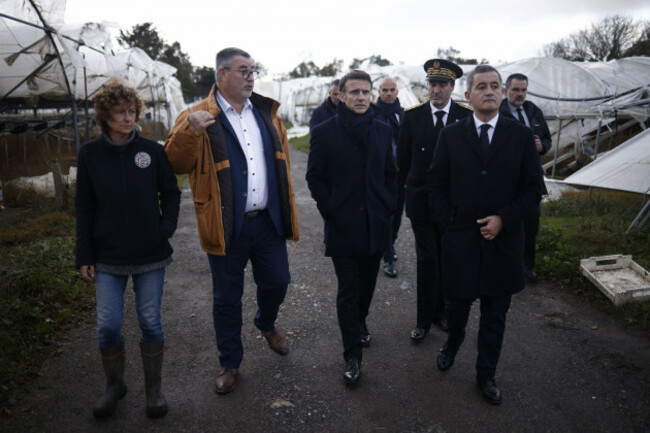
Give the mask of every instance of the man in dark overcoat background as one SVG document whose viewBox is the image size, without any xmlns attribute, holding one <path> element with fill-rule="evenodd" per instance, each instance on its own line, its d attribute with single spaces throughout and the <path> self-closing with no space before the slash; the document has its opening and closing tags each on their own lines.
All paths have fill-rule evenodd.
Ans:
<svg viewBox="0 0 650 433">
<path fill-rule="evenodd" d="M 337 79 L 332 81 L 329 88 L 328 95 L 324 102 L 315 109 L 312 114 L 309 125 L 310 129 L 310 133 L 315 126 L 334 116 L 336 113 L 336 109 L 341 97 L 339 86 L 340 80 Z"/>
<path fill-rule="evenodd" d="M 525 284 L 523 260 L 524 235 L 523 221 L 539 203 L 544 186 L 541 169 L 531 130 L 518 122 L 499 115 L 502 82 L 498 70 L 488 65 L 479 65 L 467 76 L 468 89 L 465 93 L 466 98 L 473 106 L 475 114 L 442 130 L 428 175 L 428 187 L 431 193 L 431 205 L 436 219 L 442 231 L 442 251 L 443 287 L 446 295 L 449 332 L 447 341 L 438 354 L 437 365 L 442 372 L 450 368 L 465 336 L 465 328 L 473 300 L 480 298 L 480 317 L 476 371 L 477 384 L 483 396 L 489 403 L 501 403 L 501 393 L 494 378 L 503 340 L 506 318 L 512 295 L 522 290 Z"/>
<path fill-rule="evenodd" d="M 520 73 L 510 74 L 506 80 L 504 93 L 506 97 L 501 104 L 500 113 L 507 117 L 514 118 L 529 127 L 533 132 L 537 151 L 540 156 L 546 154 L 552 146 L 551 134 L 541 109 L 532 102 L 527 100 L 528 79 L 526 75 Z M 534 214 L 527 217 L 524 221 L 525 244 L 524 253 L 524 262 L 527 282 L 536 282 L 538 277 L 534 269 L 536 252 L 536 239 L 539 226 L 540 210 L 538 205 Z M 548 193 L 544 189 L 544 194 Z"/>
<path fill-rule="evenodd" d="M 306 177 L 309 189 L 325 222 L 325 256 L 331 256 L 338 282 L 337 305 L 338 322 L 342 335 L 346 368 L 343 376 L 345 383 L 352 384 L 359 382 L 362 356 L 362 345 L 368 346 L 370 339 L 365 322 L 373 295 L 382 254 L 389 246 L 391 222 L 396 205 L 396 175 L 392 151 L 390 126 L 376 118 L 376 109 L 370 105 L 371 79 L 367 73 L 354 69 L 341 79 L 340 86 L 343 96 L 335 116 L 315 127 L 312 132 Z"/>
<path fill-rule="evenodd" d="M 400 131 L 397 149 L 397 163 L 400 180 L 406 184 L 406 214 L 410 219 L 415 239 L 417 262 L 417 312 L 416 325 L 410 334 L 412 341 L 419 342 L 425 338 L 432 324 L 439 324 L 445 331 L 444 300 L 441 288 L 439 251 L 440 235 L 438 228 L 432 220 L 425 186 L 427 173 L 440 131 L 444 126 L 452 124 L 471 115 L 471 110 L 454 102 L 451 98 L 456 79 L 461 77 L 463 73 L 462 69 L 451 61 L 440 59 L 431 59 L 424 64 L 430 101 L 407 110 Z"/>
<path fill-rule="evenodd" d="M 404 110 L 401 106 L 398 96 L 398 90 L 396 81 L 390 77 L 386 77 L 381 82 L 379 86 L 379 96 L 376 102 L 376 107 L 378 111 L 378 118 L 384 121 L 391 127 L 393 139 L 393 154 L 396 158 L 397 141 L 399 134 L 400 126 L 404 118 Z M 397 239 L 399 230 L 401 223 L 406 193 L 404 183 L 397 179 L 397 207 L 393 219 L 391 230 L 391 240 L 389 248 L 385 251 L 383 256 L 384 262 L 384 274 L 389 277 L 396 278 L 397 274 L 396 264 L 397 256 L 394 246 Z"/>
</svg>

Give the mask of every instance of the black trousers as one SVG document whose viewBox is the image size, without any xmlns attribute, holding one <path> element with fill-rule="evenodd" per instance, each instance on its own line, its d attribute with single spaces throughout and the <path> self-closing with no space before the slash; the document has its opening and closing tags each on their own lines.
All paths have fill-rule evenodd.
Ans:
<svg viewBox="0 0 650 433">
<path fill-rule="evenodd" d="M 524 218 L 524 235 L 525 239 L 524 244 L 524 264 L 526 269 L 533 270 L 535 265 L 536 243 L 536 239 L 538 232 L 540 215 L 538 210 L 534 215 Z"/>
<path fill-rule="evenodd" d="M 342 336 L 344 349 L 344 357 L 346 361 L 352 358 L 362 359 L 362 349 L 360 343 L 360 326 L 367 316 L 374 292 L 381 258 L 381 252 L 368 256 L 358 256 L 332 257 L 336 275 L 338 280 L 337 307 L 338 321 Z"/>
<path fill-rule="evenodd" d="M 393 262 L 395 253 L 394 244 L 397 239 L 400 226 L 404 209 L 405 199 L 406 193 L 406 189 L 404 183 L 398 182 L 397 210 L 393 216 L 391 231 L 391 241 L 389 249 L 384 253 L 383 258 L 384 262 Z"/>
<path fill-rule="evenodd" d="M 478 353 L 476 365 L 477 376 L 494 377 L 501 351 L 506 321 L 506 315 L 511 303 L 511 296 L 499 297 L 492 297 L 480 296 L 480 308 L 481 312 L 478 337 Z M 447 344 L 448 348 L 454 353 L 458 351 L 465 337 L 465 329 L 473 300 L 447 299 L 446 310 L 449 330 Z"/>
<path fill-rule="evenodd" d="M 417 320 L 416 325 L 421 328 L 428 329 L 432 323 L 441 320 L 444 314 L 444 298 L 442 290 L 441 267 L 440 260 L 441 236 L 438 228 L 434 223 L 427 221 L 410 219 L 415 239 L 417 263 Z"/>
</svg>

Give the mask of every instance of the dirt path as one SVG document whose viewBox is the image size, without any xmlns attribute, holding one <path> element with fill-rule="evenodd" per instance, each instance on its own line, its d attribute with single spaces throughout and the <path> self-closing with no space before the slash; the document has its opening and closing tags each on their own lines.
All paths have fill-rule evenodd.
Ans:
<svg viewBox="0 0 650 433">
<path fill-rule="evenodd" d="M 412 232 L 405 218 L 397 245 L 399 277 L 393 280 L 380 275 L 368 323 L 374 341 L 364 355 L 361 384 L 352 390 L 342 383 L 343 357 L 334 304 L 336 283 L 330 259 L 323 257 L 322 223 L 304 181 L 306 154 L 294 151 L 292 159 L 302 238 L 299 248 L 288 245 L 293 282 L 277 323 L 286 333 L 293 352 L 282 358 L 270 351 L 251 322 L 255 311 L 251 273 L 247 273 L 243 335 L 245 355 L 238 387 L 232 395 L 220 396 L 212 391 L 218 364 L 211 314 L 211 281 L 206 256 L 199 248 L 190 191 L 184 191 L 179 229 L 173 239 L 175 262 L 168 268 L 164 300 L 164 323 L 166 342 L 163 387 L 171 409 L 163 420 L 146 419 L 137 327 L 132 295 L 128 295 L 124 334 L 127 347 L 127 382 L 130 390 L 112 418 L 98 423 L 90 410 L 103 385 L 93 325 L 72 332 L 64 343 L 60 354 L 50 359 L 41 377 L 30 386 L 30 394 L 14 411 L 11 417 L 0 420 L 1 432 L 441 432 L 650 432 L 650 340 L 647 334 L 625 328 L 624 324 L 604 315 L 579 299 L 538 283 L 514 298 L 497 378 L 505 399 L 497 408 L 484 403 L 474 384 L 477 314 L 472 312 L 467 339 L 452 370 L 442 374 L 435 367 L 435 354 L 446 336 L 434 330 L 420 346 L 412 345 L 408 336 L 415 317 L 415 261 Z"/>
</svg>

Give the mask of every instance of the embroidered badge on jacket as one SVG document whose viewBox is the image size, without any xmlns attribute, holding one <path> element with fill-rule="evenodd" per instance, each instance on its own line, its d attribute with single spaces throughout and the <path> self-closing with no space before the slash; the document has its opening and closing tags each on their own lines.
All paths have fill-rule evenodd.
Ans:
<svg viewBox="0 0 650 433">
<path fill-rule="evenodd" d="M 135 164 L 140 168 L 147 168 L 151 163 L 151 156 L 146 152 L 140 152 L 135 155 Z"/>
</svg>

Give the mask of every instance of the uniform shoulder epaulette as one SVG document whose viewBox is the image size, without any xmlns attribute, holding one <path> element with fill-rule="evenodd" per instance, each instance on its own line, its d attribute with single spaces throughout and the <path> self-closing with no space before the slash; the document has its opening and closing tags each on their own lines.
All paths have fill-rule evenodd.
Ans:
<svg viewBox="0 0 650 433">
<path fill-rule="evenodd" d="M 425 102 L 418 104 L 405 109 L 405 112 L 407 112 L 414 109 L 419 107 L 427 103 Z"/>
<path fill-rule="evenodd" d="M 471 111 L 473 111 L 473 107 L 463 103 L 456 102 L 457 104 L 458 105 L 463 108 L 467 109 Z"/>
</svg>

